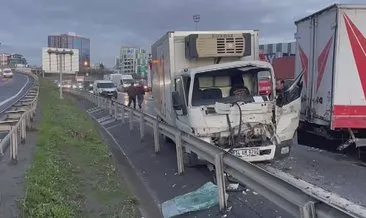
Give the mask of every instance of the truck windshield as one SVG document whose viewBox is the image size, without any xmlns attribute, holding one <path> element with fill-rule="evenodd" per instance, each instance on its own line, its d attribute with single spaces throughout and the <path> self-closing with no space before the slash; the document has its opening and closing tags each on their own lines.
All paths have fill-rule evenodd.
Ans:
<svg viewBox="0 0 366 218">
<path fill-rule="evenodd" d="M 259 88 L 259 81 L 264 77 L 271 77 L 271 71 L 267 69 L 255 67 L 243 67 L 239 68 L 233 68 L 221 70 L 207 72 L 196 74 L 194 81 L 192 100 L 192 106 L 210 105 L 215 104 L 215 102 L 227 103 L 242 102 L 250 103 L 255 101 L 254 96 L 258 96 L 262 95 Z M 263 100 L 268 100 L 268 98 L 263 98 Z"/>
<path fill-rule="evenodd" d="M 114 84 L 112 83 L 98 83 L 97 86 L 99 88 L 114 88 Z"/>
</svg>

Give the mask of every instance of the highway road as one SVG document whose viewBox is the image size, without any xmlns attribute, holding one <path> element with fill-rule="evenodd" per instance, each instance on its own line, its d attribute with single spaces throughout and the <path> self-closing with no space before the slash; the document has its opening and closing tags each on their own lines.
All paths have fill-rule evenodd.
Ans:
<svg viewBox="0 0 366 218">
<path fill-rule="evenodd" d="M 7 109 L 26 93 L 32 85 L 33 81 L 33 79 L 21 73 L 15 73 L 13 77 L 14 78 L 6 79 L 0 77 L 0 113 Z"/>
<path fill-rule="evenodd" d="M 366 172 L 366 163 L 349 156 L 330 152 L 316 148 L 300 145 L 294 140 L 290 157 L 285 159 L 266 164 L 257 164 L 264 168 L 274 168 L 295 177 L 334 193 L 351 201 L 366 207 L 366 188 L 365 184 Z M 144 103 L 144 110 L 149 114 L 156 115 L 154 102 L 151 98 L 151 96 L 147 96 Z M 127 104 L 129 99 L 124 94 L 120 94 L 119 99 Z"/>
<path fill-rule="evenodd" d="M 161 141 L 162 151 L 156 155 L 153 150 L 153 134 L 151 128 L 145 128 L 145 140 L 141 143 L 139 137 L 138 123 L 136 120 L 134 132 L 129 131 L 128 123 L 124 124 L 113 119 L 108 119 L 108 112 L 101 110 L 89 114 L 98 121 L 106 132 L 108 137 L 112 137 L 112 141 L 108 140 L 109 144 L 113 144 L 111 149 L 119 161 L 125 157 L 142 182 L 145 189 L 139 188 L 150 194 L 156 204 L 160 204 L 179 195 L 194 191 L 205 183 L 213 180 L 213 175 L 206 167 L 186 168 L 184 175 L 177 175 L 177 169 L 175 149 L 175 145 Z M 304 146 L 294 143 L 290 158 L 268 164 L 257 164 L 261 167 L 275 169 L 337 194 L 355 203 L 366 206 L 366 201 L 364 181 L 366 177 L 365 165 L 357 160 L 346 156 Z M 288 213 L 247 187 L 240 186 L 236 192 L 229 192 L 229 210 L 225 213 L 220 213 L 217 206 L 212 208 L 179 216 L 180 217 L 272 217 L 292 217 Z M 150 96 L 146 96 L 143 111 L 155 115 L 155 105 Z M 89 102 L 80 98 L 79 104 L 85 109 L 89 109 L 95 107 Z M 119 93 L 118 101 L 127 104 L 127 95 Z M 126 165 L 122 160 L 122 165 Z M 142 205 L 147 204 L 142 201 Z"/>
</svg>

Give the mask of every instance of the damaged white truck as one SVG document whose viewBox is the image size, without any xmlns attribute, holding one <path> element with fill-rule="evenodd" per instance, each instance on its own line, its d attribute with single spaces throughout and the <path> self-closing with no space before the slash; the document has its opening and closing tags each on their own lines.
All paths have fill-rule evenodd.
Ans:
<svg viewBox="0 0 366 218">
<path fill-rule="evenodd" d="M 250 162 L 263 161 L 268 161 L 289 155 L 293 138 L 299 123 L 300 103 L 300 97 L 302 86 L 302 75 L 299 75 L 289 87 L 281 93 L 281 98 L 276 99 L 275 80 L 272 66 L 268 62 L 259 61 L 258 38 L 258 31 L 181 31 L 169 32 L 152 45 L 152 91 L 156 106 L 157 114 L 161 121 L 176 127 L 187 133 L 192 134 L 237 156 Z M 260 95 L 258 89 L 259 78 L 268 75 L 271 79 L 271 95 Z M 184 156 L 185 165 L 194 166 L 200 157 L 186 149 Z"/>
</svg>

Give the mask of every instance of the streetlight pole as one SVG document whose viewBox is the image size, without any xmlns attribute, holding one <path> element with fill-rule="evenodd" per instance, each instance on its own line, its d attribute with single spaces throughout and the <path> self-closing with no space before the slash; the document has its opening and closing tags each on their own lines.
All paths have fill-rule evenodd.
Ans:
<svg viewBox="0 0 366 218">
<path fill-rule="evenodd" d="M 73 51 L 72 50 L 68 51 L 67 52 L 64 48 L 62 51 L 58 50 L 54 50 L 48 49 L 48 54 L 54 54 L 56 55 L 57 65 L 59 69 L 60 80 L 59 98 L 62 99 L 63 99 L 62 80 L 62 73 L 63 75 L 62 66 L 62 56 L 64 56 L 64 60 L 63 61 L 65 62 L 65 55 L 68 54 L 73 55 Z M 63 64 L 65 65 L 65 63 Z"/>
<path fill-rule="evenodd" d="M 193 14 L 193 20 L 195 24 L 195 30 L 198 31 L 198 24 L 200 21 L 200 15 L 199 14 L 195 14 L 194 16 Z"/>
</svg>

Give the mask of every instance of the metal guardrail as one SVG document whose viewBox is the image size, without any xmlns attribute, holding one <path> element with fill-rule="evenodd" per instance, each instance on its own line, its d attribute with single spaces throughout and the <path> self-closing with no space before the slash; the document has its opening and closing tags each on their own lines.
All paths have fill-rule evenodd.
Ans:
<svg viewBox="0 0 366 218">
<path fill-rule="evenodd" d="M 10 107 L 13 110 L 8 110 L 1 114 L 0 115 L 5 116 L 5 119 L 0 121 L 0 132 L 5 132 L 6 134 L 4 138 L 0 139 L 0 157 L 4 155 L 5 150 L 8 145 L 10 145 L 10 156 L 12 161 L 15 162 L 17 161 L 18 150 L 19 140 L 21 143 L 25 143 L 26 136 L 27 134 L 27 130 L 31 129 L 31 123 L 35 115 L 38 100 L 39 88 L 39 81 L 37 76 L 33 74 L 29 73 L 23 73 L 34 78 L 33 88 L 32 86 L 23 97 Z"/>
<path fill-rule="evenodd" d="M 222 149 L 218 147 L 201 140 L 193 135 L 185 133 L 174 127 L 164 123 L 160 122 L 157 118 L 145 113 L 133 109 L 118 102 L 85 92 L 70 90 L 70 93 L 83 97 L 94 103 L 97 107 L 109 110 L 109 114 L 116 119 L 120 119 L 122 123 L 125 123 L 125 114 L 129 115 L 128 119 L 130 131 L 134 128 L 134 120 L 136 117 L 139 122 L 140 136 L 143 141 L 145 133 L 145 124 L 153 128 L 154 142 L 154 147 L 157 154 L 160 150 L 159 138 L 161 133 L 162 134 L 174 140 L 176 145 L 176 149 L 178 172 L 180 174 L 184 173 L 183 154 L 185 146 L 207 161 L 215 166 L 219 205 L 221 210 L 227 208 L 227 202 L 225 186 L 224 171 L 236 179 L 241 183 L 244 184 L 279 206 L 295 217 L 309 218 L 362 217 L 366 217 L 366 208 L 352 203 L 340 197 L 335 202 L 333 195 L 332 200 L 314 195 L 314 194 L 304 189 L 304 186 L 297 186 L 279 178 L 259 167 L 234 156 L 226 152 Z M 336 202 L 348 202 L 343 204 Z"/>
</svg>

